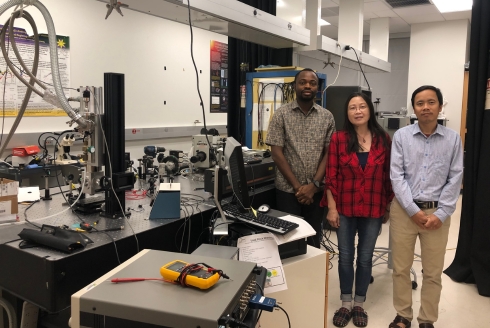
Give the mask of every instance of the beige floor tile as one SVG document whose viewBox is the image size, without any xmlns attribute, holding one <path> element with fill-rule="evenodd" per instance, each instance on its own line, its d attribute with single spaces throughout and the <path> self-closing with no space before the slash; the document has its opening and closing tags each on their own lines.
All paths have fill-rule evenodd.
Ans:
<svg viewBox="0 0 490 328">
<path fill-rule="evenodd" d="M 481 328 L 488 327 L 490 323 L 490 298 L 478 295 L 475 285 L 453 282 L 447 275 L 443 274 L 443 287 L 439 309 L 440 313 L 439 320 L 435 323 L 435 327 L 446 327 L 455 328 L 464 327 Z M 369 316 L 369 322 L 368 327 L 381 328 L 387 328 L 396 314 L 392 304 L 392 287 L 391 270 L 385 265 L 378 265 L 373 268 L 374 281 L 369 288 L 365 308 Z M 338 260 L 336 256 L 331 262 L 332 266 L 329 275 L 329 290 L 328 319 L 329 327 L 334 327 L 332 321 L 334 313 L 340 306 L 340 291 L 337 267 Z M 454 257 L 458 239 L 461 205 L 460 199 L 456 210 L 452 217 L 449 239 L 445 260 L 445 267 L 450 265 Z M 414 268 L 416 272 L 419 286 L 413 293 L 414 318 L 418 315 L 420 302 L 420 289 L 422 281 L 421 262 L 414 262 Z M 377 241 L 377 247 L 388 247 L 388 225 L 384 225 L 382 232 Z M 337 243 L 336 233 L 332 233 L 330 238 L 332 242 Z M 415 318 L 411 327 L 419 327 Z M 416 253 L 420 252 L 419 243 L 416 244 Z M 347 327 L 355 327 L 351 321 Z"/>
</svg>

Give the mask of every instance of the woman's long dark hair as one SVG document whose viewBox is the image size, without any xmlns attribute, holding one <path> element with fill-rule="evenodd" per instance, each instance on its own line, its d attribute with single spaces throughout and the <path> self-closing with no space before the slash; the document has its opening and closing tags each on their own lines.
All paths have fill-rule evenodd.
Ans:
<svg viewBox="0 0 490 328">
<path fill-rule="evenodd" d="M 353 98 L 357 97 L 361 97 L 365 101 L 368 106 L 370 116 L 368 122 L 368 128 L 373 135 L 377 138 L 381 138 L 384 148 L 388 148 L 389 144 L 386 131 L 382 128 L 378 122 L 377 122 L 374 110 L 374 106 L 370 98 L 366 95 L 362 93 L 356 92 L 350 95 L 347 99 L 344 112 L 345 116 L 344 130 L 348 132 L 349 136 L 348 149 L 349 152 L 359 152 L 362 148 L 358 141 L 357 134 L 355 130 L 354 125 L 350 122 L 348 117 L 349 103 Z"/>
</svg>

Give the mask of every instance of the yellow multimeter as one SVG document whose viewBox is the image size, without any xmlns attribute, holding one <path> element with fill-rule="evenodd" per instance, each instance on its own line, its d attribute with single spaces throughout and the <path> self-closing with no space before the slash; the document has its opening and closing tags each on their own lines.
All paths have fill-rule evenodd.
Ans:
<svg viewBox="0 0 490 328">
<path fill-rule="evenodd" d="M 215 272 L 210 272 L 202 267 L 200 270 L 188 273 L 185 278 L 185 284 L 196 287 L 200 289 L 207 289 L 213 286 L 220 278 L 219 273 Z M 175 282 L 178 278 L 183 270 L 188 264 L 188 263 L 178 260 L 171 262 L 166 264 L 160 268 L 160 273 L 163 278 L 170 281 Z"/>
</svg>

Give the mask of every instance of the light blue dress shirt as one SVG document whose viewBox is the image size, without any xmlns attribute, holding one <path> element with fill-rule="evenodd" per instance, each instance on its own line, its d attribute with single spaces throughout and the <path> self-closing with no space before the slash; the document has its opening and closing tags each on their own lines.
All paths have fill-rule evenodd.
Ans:
<svg viewBox="0 0 490 328">
<path fill-rule="evenodd" d="M 443 222 L 454 212 L 460 191 L 463 174 L 463 151 L 460 136 L 455 131 L 438 124 L 435 132 L 427 138 L 421 131 L 418 124 L 415 124 L 402 128 L 395 132 L 392 143 L 390 175 L 395 196 L 410 217 L 417 213 L 420 209 L 413 201 L 438 201 L 438 207 L 434 214 Z"/>
</svg>

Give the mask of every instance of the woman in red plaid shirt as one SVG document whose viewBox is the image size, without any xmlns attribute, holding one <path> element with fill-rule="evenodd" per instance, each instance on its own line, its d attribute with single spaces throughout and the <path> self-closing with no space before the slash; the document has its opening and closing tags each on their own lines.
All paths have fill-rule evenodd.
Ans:
<svg viewBox="0 0 490 328">
<path fill-rule="evenodd" d="M 375 245 L 382 224 L 388 220 L 390 203 L 393 197 L 390 176 L 390 153 L 391 141 L 388 135 L 376 121 L 373 104 L 367 96 L 361 93 L 355 93 L 349 96 L 345 106 L 345 129 L 334 133 L 330 142 L 327 162 L 325 191 L 321 206 L 328 206 L 327 220 L 332 227 L 337 228 L 339 259 L 338 267 L 341 293 L 342 306 L 334 315 L 333 322 L 336 327 L 345 327 L 351 318 L 356 327 L 367 327 L 368 317 L 363 307 L 372 271 L 372 259 Z M 357 232 L 358 238 L 356 269 L 354 273 L 355 238 Z M 355 276 L 355 294 L 353 298 L 352 290 Z"/>
</svg>

